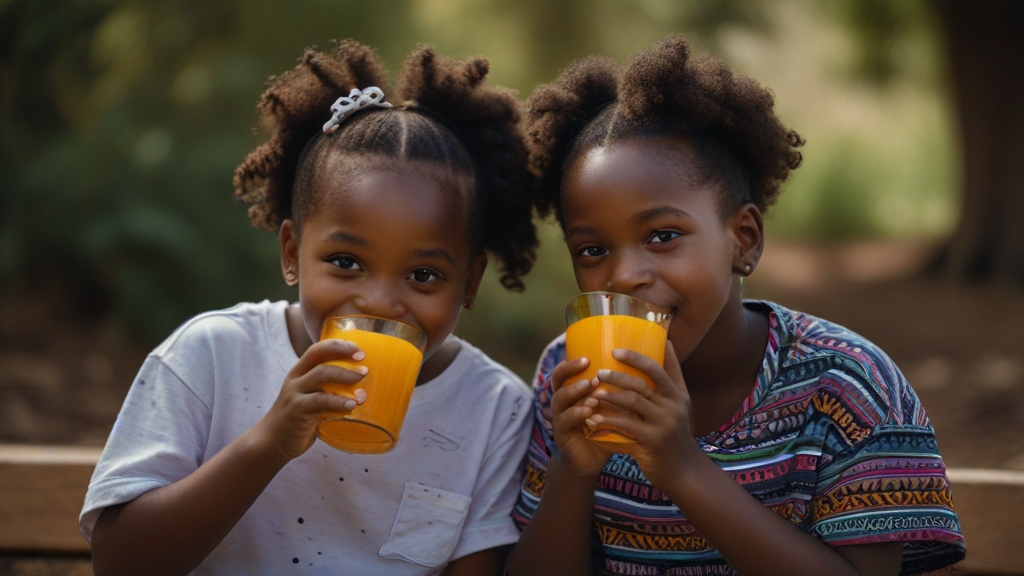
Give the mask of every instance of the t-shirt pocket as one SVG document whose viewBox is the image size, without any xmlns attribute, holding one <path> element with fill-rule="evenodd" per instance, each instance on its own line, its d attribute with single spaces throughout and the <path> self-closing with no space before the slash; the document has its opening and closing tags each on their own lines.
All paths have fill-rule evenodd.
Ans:
<svg viewBox="0 0 1024 576">
<path fill-rule="evenodd" d="M 437 567 L 448 561 L 456 546 L 470 506 L 471 497 L 407 481 L 397 516 L 389 536 L 379 550 L 378 555 L 383 558 L 396 558 L 427 567 Z"/>
</svg>

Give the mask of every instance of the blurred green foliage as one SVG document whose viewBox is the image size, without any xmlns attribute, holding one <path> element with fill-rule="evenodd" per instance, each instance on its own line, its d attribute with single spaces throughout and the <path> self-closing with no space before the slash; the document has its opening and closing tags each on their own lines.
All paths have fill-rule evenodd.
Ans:
<svg viewBox="0 0 1024 576">
<path fill-rule="evenodd" d="M 253 133 L 255 101 L 267 77 L 292 67 L 304 47 L 350 36 L 375 47 L 394 70 L 419 40 L 436 44 L 443 53 L 461 56 L 482 53 L 492 58 L 492 82 L 516 88 L 524 96 L 576 57 L 599 51 L 619 59 L 676 30 L 777 90 L 781 116 L 810 138 L 805 163 L 775 212 L 773 225 L 787 236 L 844 238 L 893 233 L 941 233 L 950 220 L 950 170 L 935 167 L 953 156 L 943 111 L 933 91 L 936 74 L 926 74 L 912 87 L 868 88 L 877 124 L 891 122 L 886 110 L 914 110 L 881 148 L 867 132 L 819 121 L 821 94 L 857 92 L 858 78 L 830 76 L 832 70 L 860 70 L 871 78 L 903 78 L 935 50 L 911 25 L 917 8 L 895 9 L 887 2 L 844 3 L 842 9 L 811 0 L 757 3 L 740 0 L 519 0 L 398 0 L 374 3 L 349 0 L 151 0 L 0 0 L 0 298 L 14 286 L 60 288 L 66 301 L 93 318 L 113 318 L 149 346 L 191 314 L 248 300 L 296 297 L 280 280 L 275 237 L 250 228 L 242 207 L 230 201 L 231 170 L 262 137 Z M 478 307 L 464 317 L 458 331 L 525 375 L 540 346 L 564 327 L 562 306 L 576 290 L 557 228 L 545 224 L 539 262 L 524 296 L 501 291 L 490 270 Z M 879 55 L 856 50 L 858 28 L 891 27 Z M 792 39 L 819 31 L 844 38 L 826 51 Z M 911 226 L 919 207 L 932 202 L 936 217 Z M 893 53 L 923 55 L 889 65 Z M 793 76 L 793 66 L 810 69 L 809 76 Z M 905 221 L 884 217 L 900 211 L 910 214 Z M 887 109 L 892 91 L 905 95 Z M 784 61 L 793 54 L 818 60 Z"/>
</svg>

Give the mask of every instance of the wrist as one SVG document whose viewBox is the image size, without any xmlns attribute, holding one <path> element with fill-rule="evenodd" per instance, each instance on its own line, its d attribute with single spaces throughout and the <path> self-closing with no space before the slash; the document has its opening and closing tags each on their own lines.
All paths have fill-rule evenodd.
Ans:
<svg viewBox="0 0 1024 576">
<path fill-rule="evenodd" d="M 721 481 L 720 475 L 725 474 L 714 461 L 701 450 L 698 443 L 694 442 L 692 446 L 688 446 L 684 449 L 684 453 L 679 459 L 671 480 L 663 491 L 682 509 L 688 496 L 692 496 L 702 488 Z"/>
<path fill-rule="evenodd" d="M 279 448 L 279 442 L 275 441 L 276 434 L 266 416 L 235 440 L 239 443 L 239 448 L 253 460 L 257 465 L 272 467 L 275 474 L 294 458 L 282 452 Z"/>
<path fill-rule="evenodd" d="M 570 478 L 580 483 L 595 486 L 604 466 L 596 470 L 582 470 L 572 465 L 561 452 L 557 452 L 551 456 L 548 469 L 549 473 L 553 472 L 559 475 Z"/>
</svg>

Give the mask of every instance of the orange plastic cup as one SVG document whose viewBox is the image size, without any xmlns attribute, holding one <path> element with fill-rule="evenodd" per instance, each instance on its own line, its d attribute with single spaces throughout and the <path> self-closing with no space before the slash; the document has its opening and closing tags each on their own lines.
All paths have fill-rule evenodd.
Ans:
<svg viewBox="0 0 1024 576">
<path fill-rule="evenodd" d="M 656 386 L 646 374 L 613 358 L 611 352 L 617 348 L 625 348 L 640 353 L 663 365 L 667 333 L 672 314 L 669 310 L 627 295 L 604 292 L 581 293 L 567 305 L 566 360 L 573 360 L 583 357 L 589 358 L 590 364 L 582 373 L 573 376 L 569 382 L 596 378 L 598 369 L 608 369 L 642 378 L 652 390 Z M 596 428 L 584 427 L 585 433 L 590 440 L 614 450 L 626 443 L 632 443 L 636 440 L 623 432 L 608 426 L 600 425 Z M 603 403 L 595 412 L 607 414 L 624 411 Z M 617 386 L 601 382 L 598 387 L 610 392 L 620 390 Z"/>
<path fill-rule="evenodd" d="M 393 449 L 398 440 L 423 359 L 426 337 L 419 329 L 397 321 L 370 316 L 348 316 L 331 318 L 326 321 L 320 339 L 335 338 L 354 342 L 367 356 L 361 361 L 345 360 L 333 361 L 326 363 L 349 369 L 365 365 L 369 371 L 362 380 L 354 384 L 325 383 L 323 391 L 355 399 L 355 390 L 362 388 L 366 393 L 366 401 L 348 413 L 324 412 L 318 427 L 318 438 L 336 449 L 351 453 L 368 454 L 385 453 Z"/>
</svg>

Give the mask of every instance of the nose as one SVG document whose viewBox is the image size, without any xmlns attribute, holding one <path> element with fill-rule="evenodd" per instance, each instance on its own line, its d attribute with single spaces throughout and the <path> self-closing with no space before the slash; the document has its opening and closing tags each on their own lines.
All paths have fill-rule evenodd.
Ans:
<svg viewBox="0 0 1024 576">
<path fill-rule="evenodd" d="M 613 260 L 610 274 L 606 281 L 605 291 L 626 294 L 634 294 L 638 291 L 653 285 L 655 276 L 642 254 L 638 254 L 634 252 L 622 252 Z"/>
<path fill-rule="evenodd" d="M 365 284 L 360 292 L 352 301 L 358 312 L 362 314 L 400 320 L 408 313 L 408 309 L 399 295 L 398 287 L 388 282 L 369 282 Z"/>
</svg>

